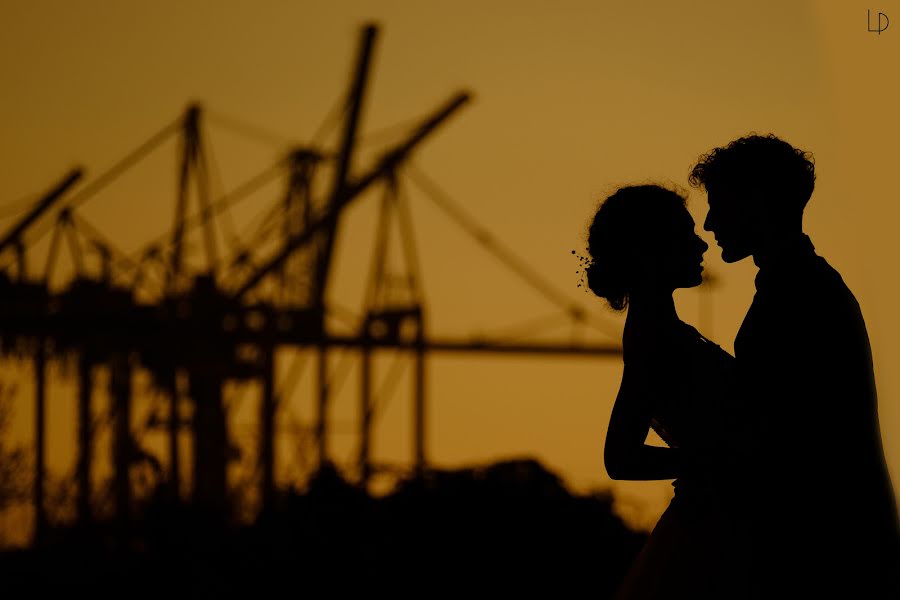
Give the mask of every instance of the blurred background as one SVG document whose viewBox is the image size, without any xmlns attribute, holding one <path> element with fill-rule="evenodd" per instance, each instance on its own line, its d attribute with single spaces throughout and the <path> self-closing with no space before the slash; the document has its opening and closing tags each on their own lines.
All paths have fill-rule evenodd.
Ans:
<svg viewBox="0 0 900 600">
<path fill-rule="evenodd" d="M 0 373 L 2 462 L 0 542 L 10 548 L 75 539 L 50 532 L 110 521 L 112 545 L 148 543 L 128 522 L 182 502 L 230 523 L 259 523 L 262 515 L 310 503 L 316 481 L 354 507 L 360 492 L 402 503 L 446 484 L 458 492 L 473 482 L 514 482 L 529 498 L 579 498 L 593 508 L 553 508 L 602 523 L 610 554 L 619 557 L 602 584 L 610 588 L 672 496 L 671 482 L 612 482 L 604 471 L 602 447 L 621 372 L 619 348 L 623 319 L 578 285 L 587 227 L 599 201 L 622 183 L 657 182 L 682 186 L 698 155 L 749 132 L 773 133 L 816 156 L 817 184 L 804 224 L 820 255 L 837 268 L 860 301 L 872 341 L 885 452 L 897 491 L 900 480 L 900 377 L 891 369 L 900 359 L 900 286 L 895 278 L 897 194 L 892 177 L 898 155 L 898 30 L 870 31 L 885 8 L 858 2 L 580 2 L 238 2 L 73 3 L 40 1 L 0 4 L 0 124 L 0 226 L 6 303 Z M 752 261 L 724 266 L 711 236 L 702 230 L 706 196 L 690 189 L 689 208 L 710 247 L 704 286 L 676 293 L 679 315 L 729 351 L 754 290 Z M 44 463 L 42 511 L 35 511 L 35 478 Z M 838 471 L 821 494 L 842 481 Z"/>
</svg>

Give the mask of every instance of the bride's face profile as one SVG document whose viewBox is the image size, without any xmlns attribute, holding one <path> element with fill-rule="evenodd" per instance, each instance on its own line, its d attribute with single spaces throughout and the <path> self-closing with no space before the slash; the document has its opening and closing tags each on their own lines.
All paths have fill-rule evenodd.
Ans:
<svg viewBox="0 0 900 600">
<path fill-rule="evenodd" d="M 697 235 L 694 221 L 689 212 L 685 209 L 672 222 L 671 236 L 668 240 L 669 251 L 663 253 L 661 258 L 663 275 L 672 289 L 694 287 L 702 283 L 703 261 L 703 256 L 709 245 Z"/>
<path fill-rule="evenodd" d="M 709 246 L 696 233 L 694 220 L 684 207 L 679 207 L 661 220 L 664 225 L 655 231 L 653 237 L 645 241 L 636 261 L 635 289 L 656 290 L 669 292 L 679 288 L 694 287 L 702 283 L 703 255 Z"/>
<path fill-rule="evenodd" d="M 695 233 L 695 224 L 685 204 L 685 198 L 677 192 L 652 184 L 622 187 L 602 202 L 594 217 L 589 230 L 588 249 L 592 262 L 587 271 L 589 288 L 598 296 L 606 299 L 614 310 L 624 310 L 632 296 L 655 296 L 669 294 L 676 289 L 697 286 L 702 282 L 702 259 L 708 245 Z"/>
</svg>

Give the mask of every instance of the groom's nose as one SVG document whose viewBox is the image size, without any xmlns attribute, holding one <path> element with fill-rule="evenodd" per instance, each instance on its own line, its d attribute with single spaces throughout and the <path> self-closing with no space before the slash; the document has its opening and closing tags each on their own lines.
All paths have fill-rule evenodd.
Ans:
<svg viewBox="0 0 900 600">
<path fill-rule="evenodd" d="M 713 218 L 713 212 L 711 209 L 707 214 L 707 215 L 704 221 L 703 228 L 707 231 L 712 232 L 715 225 Z"/>
</svg>

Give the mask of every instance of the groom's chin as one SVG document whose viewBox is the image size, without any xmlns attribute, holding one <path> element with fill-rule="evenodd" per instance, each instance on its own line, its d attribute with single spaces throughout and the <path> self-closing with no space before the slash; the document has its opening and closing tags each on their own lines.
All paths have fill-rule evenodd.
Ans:
<svg viewBox="0 0 900 600">
<path fill-rule="evenodd" d="M 726 263 L 733 263 L 738 262 L 746 258 L 750 255 L 750 252 L 736 251 L 732 249 L 727 249 L 723 248 L 721 254 L 722 260 Z"/>
</svg>

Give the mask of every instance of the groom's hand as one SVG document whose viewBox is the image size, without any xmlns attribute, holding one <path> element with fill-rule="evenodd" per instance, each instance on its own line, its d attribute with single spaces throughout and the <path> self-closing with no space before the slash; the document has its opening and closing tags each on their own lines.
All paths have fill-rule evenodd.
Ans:
<svg viewBox="0 0 900 600">
<path fill-rule="evenodd" d="M 721 463 L 722 457 L 720 453 L 716 450 L 711 448 L 681 448 L 682 460 L 681 477 L 687 479 L 694 481 L 702 481 L 709 480 L 718 475 L 723 467 Z"/>
</svg>

